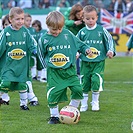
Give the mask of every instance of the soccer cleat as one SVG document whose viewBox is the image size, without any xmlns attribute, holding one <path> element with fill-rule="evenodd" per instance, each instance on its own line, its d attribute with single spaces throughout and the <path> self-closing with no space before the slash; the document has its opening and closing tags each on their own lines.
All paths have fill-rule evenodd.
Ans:
<svg viewBox="0 0 133 133">
<path fill-rule="evenodd" d="M 84 112 L 88 110 L 88 106 L 81 106 L 80 108 L 80 112 Z"/>
<path fill-rule="evenodd" d="M 99 103 L 93 102 L 91 102 L 92 107 L 92 111 L 99 111 L 100 110 L 99 105 Z"/>
<path fill-rule="evenodd" d="M 42 78 L 41 77 L 40 82 L 46 83 L 47 82 L 46 78 Z"/>
<path fill-rule="evenodd" d="M 25 105 L 23 105 L 19 107 L 21 108 L 19 109 L 24 110 L 29 110 L 29 108 Z"/>
<path fill-rule="evenodd" d="M 2 104 L 7 105 L 9 105 L 9 101 L 6 101 L 2 100 Z"/>
<path fill-rule="evenodd" d="M 35 106 L 39 105 L 38 101 L 33 101 L 29 102 L 30 106 Z"/>
<path fill-rule="evenodd" d="M 48 123 L 49 124 L 59 124 L 60 122 L 58 117 L 51 117 L 47 120 L 49 120 Z"/>
<path fill-rule="evenodd" d="M 37 80 L 37 77 L 34 77 L 31 79 L 36 80 Z"/>
</svg>

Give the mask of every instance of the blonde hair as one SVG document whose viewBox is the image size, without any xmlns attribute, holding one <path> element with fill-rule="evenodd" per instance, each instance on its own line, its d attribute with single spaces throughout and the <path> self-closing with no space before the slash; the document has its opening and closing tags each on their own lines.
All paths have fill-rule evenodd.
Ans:
<svg viewBox="0 0 133 133">
<path fill-rule="evenodd" d="M 24 10 L 19 7 L 14 7 L 10 9 L 9 13 L 9 17 L 12 19 L 15 15 L 16 14 L 20 14 L 24 13 Z"/>
<path fill-rule="evenodd" d="M 64 25 L 64 20 L 65 22 L 63 14 L 57 11 L 53 11 L 49 13 L 46 18 L 46 23 L 48 27 L 51 27 L 55 29 L 59 29 L 63 27 Z"/>
<path fill-rule="evenodd" d="M 27 17 L 33 18 L 32 17 L 30 14 L 26 13 L 24 15 L 25 19 Z"/>
<path fill-rule="evenodd" d="M 97 15 L 98 13 L 97 8 L 95 6 L 91 5 L 88 5 L 83 8 L 83 12 L 87 12 L 88 13 L 94 11 L 96 11 Z"/>
</svg>

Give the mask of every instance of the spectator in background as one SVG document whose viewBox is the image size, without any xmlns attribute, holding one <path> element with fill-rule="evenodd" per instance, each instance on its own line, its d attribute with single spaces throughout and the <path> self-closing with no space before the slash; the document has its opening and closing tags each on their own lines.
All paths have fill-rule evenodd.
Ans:
<svg viewBox="0 0 133 133">
<path fill-rule="evenodd" d="M 116 0 L 111 0 L 111 1 L 107 9 L 108 11 L 113 12 L 114 12 L 114 7 Z"/>
<path fill-rule="evenodd" d="M 40 0 L 32 0 L 32 8 L 38 8 L 39 6 L 39 4 Z"/>
<path fill-rule="evenodd" d="M 13 0 L 9 0 L 8 4 L 8 8 L 16 7 L 15 6 L 15 1 Z"/>
<path fill-rule="evenodd" d="M 99 12 L 101 8 L 104 8 L 104 4 L 103 4 L 102 0 L 94 0 L 93 3 L 93 4 L 98 10 Z"/>
<path fill-rule="evenodd" d="M 66 0 L 59 0 L 57 3 L 57 7 L 70 7 L 70 3 Z"/>
<path fill-rule="evenodd" d="M 115 4 L 114 5 L 114 12 L 117 13 L 126 13 L 126 6 L 124 2 L 122 1 L 124 0 L 116 0 Z"/>
<path fill-rule="evenodd" d="M 51 5 L 50 0 L 40 0 L 39 4 L 39 8 L 49 8 Z"/>
<path fill-rule="evenodd" d="M 20 0 L 19 3 L 19 7 L 23 9 L 26 8 L 32 8 L 32 0 Z"/>
<path fill-rule="evenodd" d="M 91 5 L 90 4 L 89 0 L 81 0 L 83 1 L 79 2 L 83 7 L 87 5 Z"/>
<path fill-rule="evenodd" d="M 133 4 L 132 0 L 125 0 L 126 4 L 126 11 L 127 13 L 131 13 L 133 10 Z"/>
<path fill-rule="evenodd" d="M 108 10 L 108 8 L 111 2 L 111 0 L 102 0 L 103 4 L 105 9 Z"/>
</svg>

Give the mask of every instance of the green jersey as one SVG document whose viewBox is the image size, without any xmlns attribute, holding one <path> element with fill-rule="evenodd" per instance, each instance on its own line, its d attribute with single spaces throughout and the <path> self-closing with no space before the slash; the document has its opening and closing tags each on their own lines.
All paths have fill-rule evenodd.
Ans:
<svg viewBox="0 0 133 133">
<path fill-rule="evenodd" d="M 77 51 L 81 52 L 81 53 L 85 54 L 86 49 L 87 49 L 90 47 L 81 41 L 68 30 L 67 29 L 63 29 L 61 33 L 56 37 L 52 36 L 53 35 L 47 34 L 47 33 L 42 36 L 39 41 L 39 44 L 38 48 L 40 56 L 39 58 L 41 59 L 45 58 L 46 60 L 47 66 L 53 68 L 59 68 L 66 69 L 70 67 L 71 66 L 75 66 L 76 56 Z M 42 60 L 41 60 L 42 62 L 44 61 Z"/>
<path fill-rule="evenodd" d="M 35 32 L 34 37 L 37 43 L 38 43 L 39 38 L 45 33 L 46 33 L 46 30 L 43 29 L 38 32 Z"/>
<path fill-rule="evenodd" d="M 35 53 L 37 49 L 37 47 L 36 43 L 33 38 L 30 34 L 28 30 L 24 27 L 18 30 L 14 30 L 11 26 L 9 26 L 2 30 L 0 37 L 0 58 L 2 58 L 6 61 L 5 62 L 1 72 L 1 77 L 3 81 L 20 82 L 25 82 L 27 81 L 27 77 L 29 77 L 29 53 Z M 4 53 L 5 54 L 5 58 L 3 58 Z"/>
<path fill-rule="evenodd" d="M 90 62 L 99 62 L 103 60 L 106 60 L 104 59 L 108 57 L 106 55 L 108 51 L 112 51 L 115 55 L 115 45 L 113 39 L 111 35 L 106 29 L 101 26 L 96 24 L 94 28 L 92 29 L 87 27 L 87 26 L 83 28 L 78 32 L 77 36 L 80 40 L 84 42 L 88 45 L 89 45 L 91 50 L 93 54 L 91 57 L 87 56 L 86 56 L 83 54 L 80 55 L 80 57 L 83 61 Z"/>
</svg>

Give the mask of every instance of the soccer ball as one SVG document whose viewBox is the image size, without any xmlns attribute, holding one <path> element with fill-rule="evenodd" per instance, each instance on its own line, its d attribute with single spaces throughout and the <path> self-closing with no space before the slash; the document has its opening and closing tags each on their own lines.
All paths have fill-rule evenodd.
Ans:
<svg viewBox="0 0 133 133">
<path fill-rule="evenodd" d="M 69 105 L 64 107 L 60 110 L 60 117 L 59 115 L 60 121 L 61 123 L 68 124 L 75 124 L 79 122 L 80 118 L 80 113 L 78 109 L 72 106 Z"/>
</svg>

